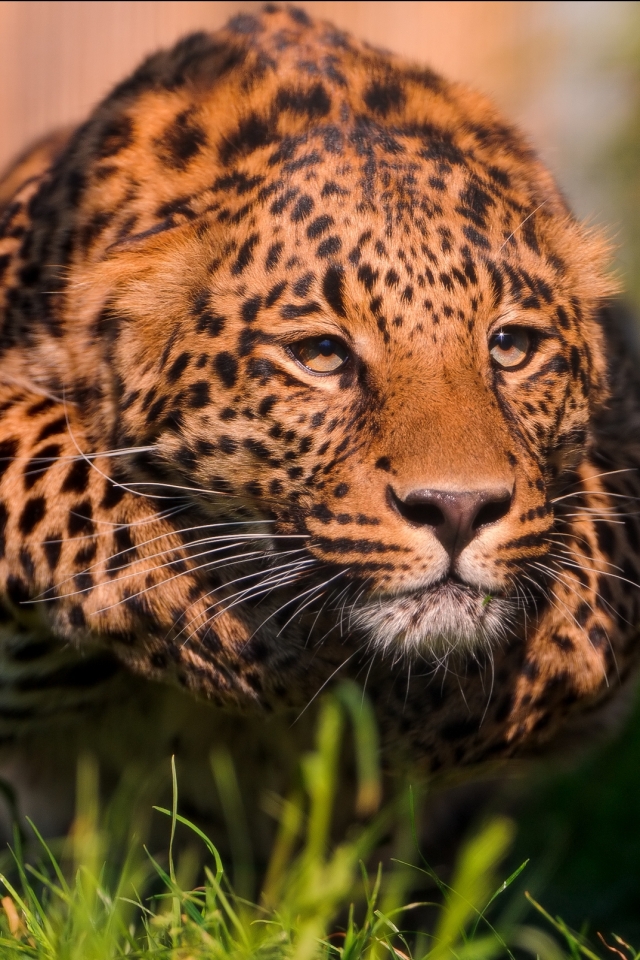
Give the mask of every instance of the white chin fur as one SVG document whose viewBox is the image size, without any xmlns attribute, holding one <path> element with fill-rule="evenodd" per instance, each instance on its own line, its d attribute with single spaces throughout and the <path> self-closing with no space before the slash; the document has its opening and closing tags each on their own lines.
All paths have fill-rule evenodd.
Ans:
<svg viewBox="0 0 640 960">
<path fill-rule="evenodd" d="M 352 621 L 355 625 L 369 636 L 372 647 L 386 653 L 429 656 L 439 659 L 454 652 L 469 653 L 482 648 L 486 649 L 506 637 L 515 612 L 513 602 L 502 598 L 489 598 L 457 584 L 449 583 L 423 592 L 394 597 L 381 597 L 362 606 Z"/>
</svg>

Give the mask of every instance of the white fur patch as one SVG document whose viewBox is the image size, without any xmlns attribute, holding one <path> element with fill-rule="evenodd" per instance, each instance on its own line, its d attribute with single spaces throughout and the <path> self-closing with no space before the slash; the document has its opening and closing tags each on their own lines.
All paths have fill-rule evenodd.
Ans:
<svg viewBox="0 0 640 960">
<path fill-rule="evenodd" d="M 491 597 L 459 584 L 448 582 L 423 591 L 394 597 L 388 596 L 373 600 L 362 607 L 351 621 L 370 636 L 372 646 L 386 653 L 432 655 L 438 659 L 455 652 L 468 653 L 479 648 L 486 648 L 505 638 L 515 618 L 516 601 L 500 597 Z"/>
</svg>

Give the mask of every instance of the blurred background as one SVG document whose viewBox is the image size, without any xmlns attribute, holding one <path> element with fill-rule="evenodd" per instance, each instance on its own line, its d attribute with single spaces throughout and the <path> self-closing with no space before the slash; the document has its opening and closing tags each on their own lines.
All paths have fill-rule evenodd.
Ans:
<svg viewBox="0 0 640 960">
<path fill-rule="evenodd" d="M 467 81 L 493 96 L 505 113 L 523 128 L 555 173 L 573 205 L 582 216 L 606 225 L 620 248 L 619 261 L 635 297 L 640 304 L 640 281 L 635 285 L 628 243 L 640 244 L 640 226 L 634 227 L 634 205 L 630 201 L 637 162 L 625 139 L 640 134 L 640 4 L 616 0 L 572 2 L 486 2 L 482 0 L 450 2 L 319 0 L 298 3 L 313 15 L 333 21 L 373 44 L 429 64 L 451 78 Z M 148 53 L 172 43 L 189 30 L 219 28 L 235 11 L 257 9 L 261 3 L 128 0 L 30 0 L 26 2 L 0 1 L 0 168 L 32 141 L 54 128 L 81 120 L 98 100 Z"/>
<path fill-rule="evenodd" d="M 299 2 L 313 16 L 329 19 L 372 43 L 428 64 L 448 76 L 468 82 L 492 95 L 508 118 L 518 123 L 554 172 L 570 201 L 581 216 L 606 228 L 616 245 L 616 267 L 623 278 L 627 299 L 640 308 L 640 2 L 574 2 L 323 2 Z M 588 919 L 590 933 L 615 931 L 640 946 L 640 714 L 638 710 L 614 741 L 589 751 L 582 760 L 546 762 L 516 786 L 511 781 L 491 804 L 518 810 L 520 828 L 511 866 L 533 858 L 519 882 L 577 929 Z M 103 95 L 148 53 L 195 29 L 217 29 L 233 12 L 259 8 L 256 2 L 105 2 L 101 1 L 0 2 L 0 167 L 6 164 L 33 140 L 55 128 L 81 120 Z"/>
</svg>

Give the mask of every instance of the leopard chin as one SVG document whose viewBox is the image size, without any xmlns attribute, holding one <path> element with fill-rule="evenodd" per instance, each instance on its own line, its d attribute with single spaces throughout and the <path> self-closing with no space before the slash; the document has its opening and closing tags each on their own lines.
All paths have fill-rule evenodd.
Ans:
<svg viewBox="0 0 640 960">
<path fill-rule="evenodd" d="M 489 649 L 507 639 L 517 618 L 518 606 L 515 599 L 502 596 L 491 596 L 470 586 L 447 579 L 427 589 L 393 597 L 381 597 L 368 603 L 360 609 L 354 620 L 358 628 L 367 634 L 372 648 L 395 657 L 406 656 L 440 661 L 456 653 L 467 654 Z"/>
</svg>

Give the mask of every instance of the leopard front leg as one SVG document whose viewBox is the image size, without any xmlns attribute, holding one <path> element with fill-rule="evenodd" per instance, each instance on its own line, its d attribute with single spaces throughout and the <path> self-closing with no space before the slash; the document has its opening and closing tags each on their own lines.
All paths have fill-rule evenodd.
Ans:
<svg viewBox="0 0 640 960">
<path fill-rule="evenodd" d="M 113 476 L 117 457 L 89 452 L 73 405 L 17 387 L 5 387 L 0 390 L 1 419 L 0 424 L 0 580 L 5 608 L 22 628 L 53 636 L 81 651 L 100 645 L 135 671 L 156 679 L 172 678 L 212 700 L 241 702 L 261 700 L 265 687 L 259 669 L 268 670 L 268 650 L 257 657 L 255 629 L 236 608 L 221 609 L 215 586 L 203 573 L 202 553 L 188 546 L 171 514 L 176 514 L 175 500 L 167 510 L 168 499 L 154 501 Z"/>
</svg>

